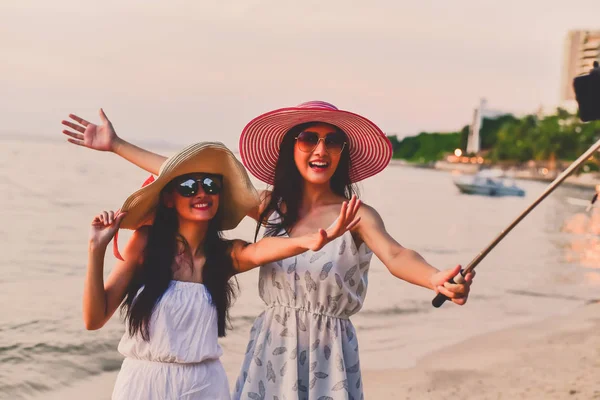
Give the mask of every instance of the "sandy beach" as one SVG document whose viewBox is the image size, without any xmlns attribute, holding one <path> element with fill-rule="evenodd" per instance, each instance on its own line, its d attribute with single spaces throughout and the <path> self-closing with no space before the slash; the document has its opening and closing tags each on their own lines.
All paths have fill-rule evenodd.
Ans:
<svg viewBox="0 0 600 400">
<path fill-rule="evenodd" d="M 400 370 L 364 371 L 366 398 L 383 399 L 504 399 L 600 399 L 600 334 L 600 303 L 595 303 L 581 308 L 569 316 L 548 319 L 544 321 L 482 335 L 422 358 L 415 368 Z M 456 367 L 444 371 L 438 367 L 442 362 Z"/>
<path fill-rule="evenodd" d="M 421 358 L 413 368 L 401 369 L 364 370 L 365 399 L 464 399 L 468 400 L 529 399 L 600 399 L 600 302 L 582 307 L 570 315 L 507 329 L 478 336 Z M 84 383 L 40 397 L 49 400 L 86 398 L 86 400 L 109 399 L 116 373 L 107 373 L 89 380 Z M 233 380 L 238 370 L 226 364 L 228 376 Z M 442 363 L 456 367 L 440 369 Z"/>
</svg>

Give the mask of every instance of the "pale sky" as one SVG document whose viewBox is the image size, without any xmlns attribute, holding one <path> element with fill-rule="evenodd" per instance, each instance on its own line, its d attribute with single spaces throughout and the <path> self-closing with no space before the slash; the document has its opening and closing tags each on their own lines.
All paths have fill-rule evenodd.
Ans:
<svg viewBox="0 0 600 400">
<path fill-rule="evenodd" d="M 324 100 L 370 118 L 386 132 L 408 135 L 425 130 L 456 130 L 467 124 L 480 97 L 486 97 L 490 108 L 521 113 L 533 112 L 541 105 L 550 106 L 558 103 L 564 41 L 568 29 L 600 29 L 600 1 L 514 0 L 427 0 L 413 1 L 391 0 L 356 1 L 216 0 L 102 0 L 0 0 L 0 134 L 62 135 L 60 122 L 70 111 L 97 122 L 97 108 L 103 107 L 120 135 L 135 142 L 163 140 L 177 145 L 206 140 L 219 140 L 235 149 L 243 125 L 260 113 L 310 100 Z"/>
</svg>

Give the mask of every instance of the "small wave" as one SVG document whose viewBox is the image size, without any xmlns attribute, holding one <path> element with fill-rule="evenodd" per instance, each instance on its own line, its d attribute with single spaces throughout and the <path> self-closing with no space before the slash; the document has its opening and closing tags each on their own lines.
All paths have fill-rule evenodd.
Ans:
<svg viewBox="0 0 600 400">
<path fill-rule="evenodd" d="M 117 344 L 115 340 L 92 340 L 78 343 L 49 343 L 43 342 L 32 344 L 15 343 L 4 347 L 0 347 L 0 363 L 10 369 L 11 373 L 7 376 L 0 375 L 0 399 L 26 399 L 48 391 L 55 390 L 62 387 L 66 384 L 65 377 L 69 377 L 69 383 L 104 373 L 118 370 L 122 362 L 122 358 L 115 350 Z M 38 321 L 31 321 L 29 325 L 36 323 Z"/>
<path fill-rule="evenodd" d="M 360 313 L 361 316 L 372 316 L 376 317 L 381 316 L 388 316 L 405 315 L 423 313 L 429 312 L 431 308 L 431 304 L 425 301 L 424 303 L 411 307 L 404 308 L 404 307 L 395 306 L 387 308 L 383 308 L 375 310 L 362 310 Z"/>
<path fill-rule="evenodd" d="M 530 291 L 524 290 L 507 290 L 506 292 L 510 294 L 525 296 L 531 297 L 546 298 L 550 298 L 566 300 L 575 301 L 588 302 L 591 300 L 575 296 L 564 295 L 556 294 L 557 293 L 550 294 Z"/>
</svg>

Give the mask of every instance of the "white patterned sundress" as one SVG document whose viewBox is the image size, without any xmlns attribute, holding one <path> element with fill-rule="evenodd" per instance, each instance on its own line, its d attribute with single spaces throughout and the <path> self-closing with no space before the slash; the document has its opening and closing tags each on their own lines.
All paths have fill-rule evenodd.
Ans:
<svg viewBox="0 0 600 400">
<path fill-rule="evenodd" d="M 262 266 L 260 270 L 259 294 L 267 306 L 266 310 L 257 317 L 250 332 L 250 337 L 241 371 L 233 395 L 233 399 L 274 400 L 330 400 L 345 399 L 360 400 L 364 399 L 360 370 L 358 343 L 354 328 L 349 318 L 361 309 L 366 295 L 368 280 L 368 271 L 373 252 L 363 243 L 358 249 L 349 230 L 317 252 L 308 251 L 298 256 Z"/>
</svg>

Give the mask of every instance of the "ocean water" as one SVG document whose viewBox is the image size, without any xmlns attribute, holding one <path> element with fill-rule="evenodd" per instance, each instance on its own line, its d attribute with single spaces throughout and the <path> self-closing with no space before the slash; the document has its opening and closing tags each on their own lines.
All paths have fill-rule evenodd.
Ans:
<svg viewBox="0 0 600 400">
<path fill-rule="evenodd" d="M 28 399 L 80 382 L 102 373 L 118 370 L 122 359 L 115 349 L 124 329 L 118 314 L 100 331 L 86 332 L 81 317 L 81 298 L 86 264 L 88 229 L 93 216 L 102 210 L 119 208 L 123 200 L 149 176 L 113 154 L 94 152 L 58 141 L 8 138 L 0 138 L 0 377 L 0 399 Z M 370 267 L 368 295 L 363 310 L 353 319 L 361 345 L 361 364 L 363 369 L 411 367 L 421 355 L 481 333 L 569 312 L 575 308 L 600 297 L 600 239 L 593 235 L 577 235 L 561 232 L 562 225 L 584 210 L 567 202 L 568 197 L 591 198 L 589 189 L 559 188 L 523 221 L 479 266 L 469 303 L 462 308 L 448 303 L 438 310 L 431 307 L 432 292 L 395 279 L 377 259 Z M 391 166 L 382 173 L 361 184 L 362 199 L 381 214 L 390 233 L 403 245 L 417 250 L 431 263 L 440 269 L 467 263 L 545 189 L 544 183 L 519 182 L 528 192 L 524 198 L 491 198 L 458 194 L 449 173 L 430 170 Z M 241 294 L 232 311 L 233 330 L 221 342 L 225 352 L 223 362 L 233 383 L 245 350 L 252 321 L 263 309 L 257 291 L 257 270 L 239 277 Z M 227 236 L 252 240 L 254 222 L 247 219 Z M 113 257 L 108 253 L 105 270 L 107 275 L 114 263 Z M 124 243 L 129 235 L 121 234 L 120 242 Z M 168 154 L 174 150 L 156 149 Z"/>
</svg>

